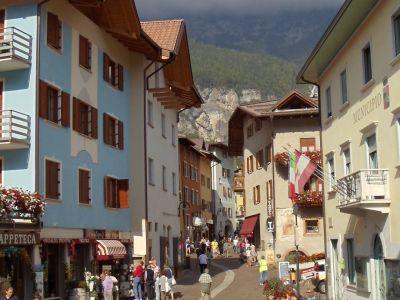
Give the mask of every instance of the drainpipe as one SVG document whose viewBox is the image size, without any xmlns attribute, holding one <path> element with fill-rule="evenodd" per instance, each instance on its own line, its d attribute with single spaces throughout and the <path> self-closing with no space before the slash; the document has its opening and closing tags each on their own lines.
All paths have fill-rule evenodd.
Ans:
<svg viewBox="0 0 400 300">
<path fill-rule="evenodd" d="M 150 74 L 146 75 L 147 71 L 156 61 L 151 61 L 145 68 L 143 72 L 144 86 L 143 92 L 144 100 L 143 98 L 144 104 L 143 114 L 144 120 L 144 166 L 145 190 L 145 218 L 146 222 L 145 227 L 146 238 L 145 242 L 146 254 L 147 257 L 148 243 L 148 171 L 147 140 L 147 100 L 146 93 L 149 87 L 149 79 L 154 75 L 163 69 L 169 64 L 175 60 L 176 56 L 175 54 L 171 52 L 169 60 Z"/>
<path fill-rule="evenodd" d="M 272 171 L 273 191 L 273 211 L 274 215 L 273 222 L 274 226 L 273 239 L 273 245 L 274 257 L 276 254 L 276 217 L 275 219 L 276 213 L 275 214 L 276 206 L 276 194 L 275 173 L 275 165 L 272 158 L 274 157 L 275 149 L 275 138 L 276 134 L 274 128 L 274 122 L 273 115 L 270 115 L 271 126 L 272 130 L 271 136 L 272 140 L 271 147 L 271 159 Z"/>
<path fill-rule="evenodd" d="M 326 258 L 328 258 L 327 237 L 327 221 L 326 217 L 325 198 L 325 191 L 323 187 L 322 199 L 323 199 L 323 204 L 322 209 L 323 209 L 324 231 L 324 247 Z M 319 113 L 321 110 L 321 90 L 320 85 L 314 82 L 312 82 L 304 78 L 304 76 L 301 76 L 301 80 L 309 84 L 316 85 L 318 89 L 318 101 Z M 322 161 L 323 154 L 322 133 L 322 118 L 320 113 L 319 120 L 319 127 L 320 145 L 321 159 Z M 326 287 L 326 292 L 327 298 L 329 295 L 329 284 L 327 284 Z M 326 267 L 328 267 L 328 264 L 326 264 Z M 325 185 L 322 186 L 324 187 Z M 327 277 L 328 279 L 328 274 Z"/>
</svg>

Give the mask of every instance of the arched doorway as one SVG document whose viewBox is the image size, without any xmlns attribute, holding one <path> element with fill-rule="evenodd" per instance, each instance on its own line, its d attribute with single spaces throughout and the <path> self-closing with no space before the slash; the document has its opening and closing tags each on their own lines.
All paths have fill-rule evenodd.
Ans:
<svg viewBox="0 0 400 300">
<path fill-rule="evenodd" d="M 224 236 L 233 236 L 233 231 L 234 233 L 232 222 L 230 220 L 226 220 L 225 223 L 224 232 Z"/>
<path fill-rule="evenodd" d="M 377 233 L 374 240 L 373 250 L 374 274 L 375 280 L 373 280 L 374 284 L 375 295 L 374 299 L 379 300 L 386 299 L 386 293 L 385 274 L 385 270 L 384 255 L 383 246 L 379 235 Z"/>
</svg>

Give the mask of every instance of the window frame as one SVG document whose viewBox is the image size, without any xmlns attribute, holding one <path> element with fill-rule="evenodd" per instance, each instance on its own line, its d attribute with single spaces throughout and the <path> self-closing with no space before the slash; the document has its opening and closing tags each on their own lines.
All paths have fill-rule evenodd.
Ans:
<svg viewBox="0 0 400 300">
<path fill-rule="evenodd" d="M 372 81 L 373 77 L 372 56 L 372 51 L 371 42 L 367 42 L 362 49 L 362 54 L 363 80 L 363 85 L 365 85 Z M 369 53 L 369 56 L 366 56 L 367 53 Z M 368 52 L 366 51 L 369 50 Z"/>
<path fill-rule="evenodd" d="M 332 154 L 327 157 L 327 162 L 329 178 L 328 183 L 328 192 L 332 192 L 334 189 L 335 184 L 336 186 L 336 177 L 335 162 L 335 158 L 333 154 Z"/>
<path fill-rule="evenodd" d="M 247 131 L 247 138 L 249 138 L 253 136 L 254 132 L 253 127 L 253 123 L 252 123 L 248 125 L 246 129 Z"/>
<path fill-rule="evenodd" d="M 48 83 L 48 82 L 41 80 L 39 82 L 39 117 L 49 122 L 54 125 L 69 128 L 70 126 L 70 94 L 63 91 L 60 88 Z M 54 112 L 51 112 L 49 107 L 50 97 L 49 92 L 53 92 L 56 97 L 53 101 Z"/>
<path fill-rule="evenodd" d="M 62 162 L 59 160 L 54 159 L 45 157 L 44 160 L 44 196 L 46 200 L 55 201 L 62 201 Z M 48 196 L 47 183 L 47 162 L 50 162 L 58 164 L 57 175 L 57 198 L 52 198 L 51 196 L 53 195 Z M 54 178 L 50 178 L 51 181 Z"/>
<path fill-rule="evenodd" d="M 148 183 L 153 186 L 155 186 L 155 182 L 154 165 L 154 159 L 150 157 L 148 157 Z"/>
<path fill-rule="evenodd" d="M 314 235 L 321 234 L 321 223 L 319 219 L 311 218 L 305 218 L 304 221 L 304 234 L 307 235 Z M 306 224 L 308 223 L 306 222 L 317 222 L 317 223 L 316 227 L 315 225 L 313 226 L 314 228 L 317 227 L 317 231 L 312 231 L 312 232 L 308 230 L 308 226 L 311 226 Z"/>
<path fill-rule="evenodd" d="M 399 9 L 393 14 L 392 19 L 392 23 L 393 41 L 393 49 L 394 57 L 398 57 L 400 54 L 400 9 Z M 396 33 L 396 25 L 396 20 L 398 20 L 398 30 Z"/>
<path fill-rule="evenodd" d="M 327 118 L 331 118 L 333 117 L 332 106 L 332 97 L 331 86 L 328 86 L 325 91 L 326 109 L 326 113 Z"/>
<path fill-rule="evenodd" d="M 343 169 L 343 171 L 344 176 L 347 176 L 351 174 L 352 172 L 352 167 L 351 150 L 350 145 L 346 145 L 346 146 L 342 148 Z M 348 162 L 347 159 L 346 154 L 348 151 Z"/>
<path fill-rule="evenodd" d="M 110 57 L 107 53 L 103 52 L 103 79 L 111 86 L 116 89 L 121 91 L 121 93 L 124 89 L 124 69 L 123 65 L 117 63 L 112 59 Z"/>
<path fill-rule="evenodd" d="M 92 172 L 90 169 L 82 167 L 78 167 L 78 204 L 80 205 L 87 206 L 91 206 L 92 202 Z M 88 183 L 87 196 L 88 202 L 86 203 L 81 201 L 81 171 L 89 173 L 88 179 Z"/>
<path fill-rule="evenodd" d="M 174 172 L 172 172 L 172 194 L 176 196 L 177 194 L 176 176 L 176 173 Z"/>
<path fill-rule="evenodd" d="M 172 146 L 174 146 L 175 148 L 176 144 L 176 128 L 174 124 L 171 124 L 171 142 Z"/>
<path fill-rule="evenodd" d="M 94 139 L 98 139 L 98 110 L 94 107 L 87 103 L 73 96 L 73 130 L 78 133 L 88 138 Z"/>
<path fill-rule="evenodd" d="M 153 102 L 151 100 L 147 100 L 147 123 L 150 127 L 154 128 L 154 117 Z"/>
<path fill-rule="evenodd" d="M 63 24 L 58 15 L 48 11 L 46 17 L 46 45 L 51 49 L 59 53 L 62 53 L 63 45 Z M 57 36 L 51 37 L 55 39 L 54 40 L 53 42 L 50 38 L 51 36 L 50 27 L 50 21 L 52 17 L 54 19 L 52 20 L 58 24 L 51 24 L 55 26 L 56 26 L 55 32 L 53 34 Z"/>
<path fill-rule="evenodd" d="M 164 139 L 166 139 L 167 138 L 166 133 L 166 117 L 164 112 L 162 112 L 161 115 L 161 134 Z"/>
<path fill-rule="evenodd" d="M 104 112 L 103 115 L 103 141 L 105 144 L 117 149 L 123 150 L 124 148 L 124 123 L 110 114 Z"/>
<path fill-rule="evenodd" d="M 256 169 L 262 169 L 262 168 L 264 164 L 264 160 L 263 162 L 264 154 L 263 149 L 259 149 L 261 150 L 257 151 L 256 156 Z"/>
<path fill-rule="evenodd" d="M 162 165 L 162 187 L 163 191 L 167 191 L 167 170 L 166 166 Z"/>
<path fill-rule="evenodd" d="M 340 86 L 342 105 L 347 104 L 349 100 L 348 97 L 348 93 L 347 76 L 347 69 L 345 68 L 340 74 Z"/>
<path fill-rule="evenodd" d="M 89 39 L 80 34 L 78 43 L 79 45 L 78 52 L 79 50 L 78 61 L 79 66 L 88 71 L 91 72 L 92 62 L 92 44 Z"/>
<path fill-rule="evenodd" d="M 260 194 L 260 185 L 257 185 L 253 187 L 253 201 L 254 205 L 257 205 L 261 203 Z"/>
<path fill-rule="evenodd" d="M 379 169 L 379 158 L 378 153 L 379 155 L 378 148 L 378 141 L 376 131 L 371 132 L 365 136 L 365 141 L 367 160 L 367 165 L 368 169 Z M 368 142 L 371 137 L 372 139 L 373 135 L 375 139 L 375 151 L 370 151 L 370 147 Z M 374 168 L 372 168 L 371 163 L 371 153 L 372 153 L 375 152 L 376 154 L 376 167 Z"/>
</svg>

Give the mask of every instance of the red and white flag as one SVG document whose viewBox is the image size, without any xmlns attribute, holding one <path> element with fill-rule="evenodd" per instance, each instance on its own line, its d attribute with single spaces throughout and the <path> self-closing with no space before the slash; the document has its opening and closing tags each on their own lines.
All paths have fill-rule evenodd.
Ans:
<svg viewBox="0 0 400 300">
<path fill-rule="evenodd" d="M 318 166 L 313 162 L 306 156 L 300 153 L 299 151 L 295 150 L 296 155 L 296 167 L 295 182 L 296 180 L 295 187 L 295 193 L 300 193 L 304 191 L 304 186 L 308 181 Z"/>
</svg>

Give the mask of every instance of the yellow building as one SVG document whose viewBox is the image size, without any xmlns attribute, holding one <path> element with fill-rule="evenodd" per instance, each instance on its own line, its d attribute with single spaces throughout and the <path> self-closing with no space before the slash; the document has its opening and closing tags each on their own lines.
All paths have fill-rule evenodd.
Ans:
<svg viewBox="0 0 400 300">
<path fill-rule="evenodd" d="M 400 114 L 400 0 L 346 0 L 301 70 L 297 78 L 298 82 L 311 83 L 319 86 L 322 135 L 322 145 L 325 177 L 324 184 L 324 198 L 326 233 L 326 246 L 328 257 L 328 299 L 400 299 L 400 232 L 398 223 L 400 212 Z"/>
<path fill-rule="evenodd" d="M 234 172 L 234 192 L 235 196 L 236 212 L 236 228 L 240 229 L 242 224 L 243 223 L 246 211 L 245 208 L 245 196 L 244 177 L 242 171 L 242 167 Z"/>
</svg>

